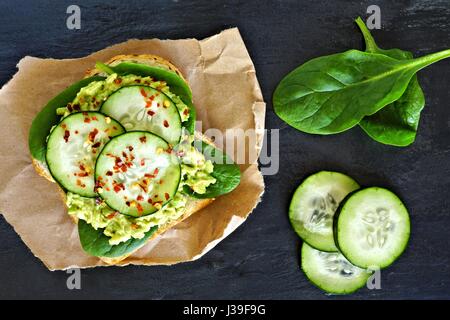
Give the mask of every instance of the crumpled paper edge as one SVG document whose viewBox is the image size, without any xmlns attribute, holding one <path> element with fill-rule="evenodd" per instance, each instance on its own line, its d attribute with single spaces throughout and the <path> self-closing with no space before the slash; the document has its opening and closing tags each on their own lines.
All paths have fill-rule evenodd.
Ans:
<svg viewBox="0 0 450 320">
<path fill-rule="evenodd" d="M 257 164 L 252 164 L 242 173 L 256 166 L 256 171 L 259 175 L 260 181 L 262 183 L 263 189 L 258 196 L 258 200 L 255 204 L 244 217 L 233 215 L 223 231 L 221 236 L 209 242 L 203 250 L 189 259 L 172 263 L 137 263 L 133 261 L 129 262 L 125 259 L 122 264 L 120 263 L 115 266 L 140 265 L 170 265 L 197 260 L 217 245 L 221 241 L 229 235 L 241 225 L 253 211 L 262 199 L 262 196 L 264 192 L 264 182 L 261 173 L 258 169 Z M 257 131 L 257 143 L 256 148 L 258 156 L 260 154 L 262 146 L 264 134 L 265 108 L 265 104 L 263 100 L 261 91 L 255 75 L 254 78 L 256 90 L 259 92 L 256 94 L 260 97 L 260 101 L 255 101 L 252 107 L 253 114 L 253 118 L 255 122 L 255 128 Z M 61 268 L 48 265 L 45 261 L 38 256 L 31 250 L 34 256 L 44 263 L 48 269 L 52 271 L 57 270 L 65 270 L 73 268 L 89 268 L 101 266 L 110 266 L 99 260 L 97 264 L 90 266 L 86 266 L 80 267 L 76 265 Z M 210 37 L 198 41 L 204 41 L 211 38 L 216 37 L 224 33 L 231 32 L 239 32 L 237 28 L 230 28 Z M 29 249 L 28 242 L 16 230 L 15 228 L 1 212 L 0 212 L 27 246 Z M 35 59 L 35 57 L 27 56 L 20 60 L 17 66 L 20 70 L 20 65 L 28 59 Z M 2 87 L 2 90 L 7 88 L 17 75 L 16 72 L 11 79 Z M 62 59 L 57 59 L 49 58 L 45 60 L 65 61 L 66 60 L 75 60 L 78 58 Z M 109 48 L 113 47 L 118 45 L 114 45 L 92 53 L 86 57 L 91 56 Z M 131 39 L 121 44 L 122 45 L 134 41 L 141 41 L 137 39 Z M 254 65 L 250 57 L 248 58 L 252 63 L 253 70 L 249 71 L 255 73 Z M 22 168 L 21 172 L 27 169 L 31 164 Z M 261 119 L 261 121 L 257 121 L 257 119 Z M 190 39 L 182 39 L 186 40 Z"/>
</svg>

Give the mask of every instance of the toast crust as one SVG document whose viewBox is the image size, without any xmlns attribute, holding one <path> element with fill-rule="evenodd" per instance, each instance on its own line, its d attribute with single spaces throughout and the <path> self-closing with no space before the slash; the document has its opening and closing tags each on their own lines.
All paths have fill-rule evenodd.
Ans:
<svg viewBox="0 0 450 320">
<path fill-rule="evenodd" d="M 174 65 L 169 61 L 161 57 L 155 55 L 147 54 L 141 55 L 118 55 L 113 57 L 105 63 L 106 65 L 115 66 L 123 62 L 131 62 L 160 67 L 170 71 L 174 72 L 184 80 L 188 85 L 187 81 L 180 70 Z M 85 77 L 90 77 L 96 75 L 102 74 L 102 71 L 95 68 L 93 68 L 86 71 Z"/>
<path fill-rule="evenodd" d="M 189 85 L 185 78 L 179 69 L 169 61 L 159 56 L 148 54 L 143 55 L 119 55 L 112 58 L 105 63 L 105 64 L 113 66 L 120 64 L 122 62 L 133 62 L 153 66 L 157 66 L 176 73 L 178 75 Z M 177 220 L 171 221 L 160 227 L 158 229 L 147 241 L 150 241 L 189 217 L 209 204 L 216 199 L 197 199 L 189 197 L 186 206 L 185 211 Z M 32 159 L 33 165 L 38 174 L 44 177 L 51 182 L 55 182 L 48 169 L 46 164 L 36 159 Z M 110 265 L 115 265 L 131 255 L 140 248 L 137 249 L 123 256 L 114 258 L 102 257 L 98 257 L 104 262 Z M 93 68 L 86 71 L 85 77 L 90 77 L 96 75 L 102 74 L 102 71 L 95 68 Z M 214 143 L 200 132 L 195 132 L 195 138 L 203 140 L 205 142 L 214 146 Z M 62 199 L 66 204 L 66 196 L 63 190 L 59 188 Z M 76 225 L 78 222 L 78 218 L 73 216 L 69 216 Z M 147 242 L 141 246 L 142 248 Z"/>
</svg>

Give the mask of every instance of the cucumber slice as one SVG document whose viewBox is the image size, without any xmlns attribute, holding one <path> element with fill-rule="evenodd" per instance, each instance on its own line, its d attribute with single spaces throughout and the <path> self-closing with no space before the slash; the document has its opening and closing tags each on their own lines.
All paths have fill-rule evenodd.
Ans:
<svg viewBox="0 0 450 320">
<path fill-rule="evenodd" d="M 109 206 L 120 213 L 136 217 L 147 215 L 155 212 L 171 200 L 177 191 L 181 175 L 181 168 L 178 159 L 166 141 L 157 135 L 147 132 L 135 131 L 126 133 L 112 139 L 103 149 L 97 160 L 95 175 L 97 191 Z"/>
<path fill-rule="evenodd" d="M 127 131 L 148 131 L 156 134 L 167 140 L 170 144 L 175 145 L 179 142 L 181 136 L 182 130 L 181 120 L 178 109 L 171 99 L 161 92 L 148 86 L 125 86 L 113 93 L 103 104 L 100 109 L 101 112 L 116 119 L 124 126 Z"/>
<path fill-rule="evenodd" d="M 341 173 L 325 171 L 322 171 L 307 177 L 297 189 L 294 194 L 289 209 L 289 215 L 292 226 L 298 235 L 311 246 L 322 251 L 334 252 L 338 251 L 334 241 L 333 232 L 333 217 L 340 202 L 351 192 L 359 188 L 359 185 L 351 178 Z"/>
<path fill-rule="evenodd" d="M 357 267 L 353 265 L 341 254 L 337 252 L 325 252 L 314 249 L 306 243 L 303 243 L 301 251 L 301 266 L 303 271 L 309 280 L 315 285 L 321 289 L 329 293 L 340 294 L 348 294 L 353 292 L 364 286 L 371 274 L 369 271 Z"/>
<path fill-rule="evenodd" d="M 408 212 L 401 200 L 393 193 L 387 189 L 376 187 L 371 187 L 356 192 L 348 197 L 337 216 L 335 222 L 335 232 L 336 242 L 341 251 L 353 264 L 363 268 L 375 267 L 384 268 L 390 265 L 399 257 L 406 247 L 409 239 L 410 231 L 410 221 Z"/>
<path fill-rule="evenodd" d="M 50 172 L 53 177 L 62 187 L 71 192 L 87 197 L 95 197 L 96 193 L 94 189 L 94 172 L 95 162 L 105 144 L 113 137 L 124 132 L 124 128 L 116 121 L 97 112 L 81 112 L 74 113 L 64 118 L 51 132 L 47 141 L 46 158 Z"/>
</svg>

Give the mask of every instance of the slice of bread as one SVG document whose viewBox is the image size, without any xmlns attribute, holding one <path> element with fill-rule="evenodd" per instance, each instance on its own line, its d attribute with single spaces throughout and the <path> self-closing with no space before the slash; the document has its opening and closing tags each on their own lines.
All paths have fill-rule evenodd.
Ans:
<svg viewBox="0 0 450 320">
<path fill-rule="evenodd" d="M 106 65 L 115 66 L 123 62 L 129 62 L 142 64 L 151 66 L 155 66 L 163 68 L 176 73 L 179 76 L 189 85 L 187 81 L 179 69 L 169 61 L 161 57 L 154 55 L 147 54 L 143 55 L 119 55 L 112 58 L 105 63 Z M 103 73 L 102 71 L 95 68 L 86 71 L 85 77 L 90 77 L 96 75 L 102 75 Z"/>
<path fill-rule="evenodd" d="M 170 62 L 158 56 L 152 55 L 119 55 L 110 59 L 106 64 L 113 66 L 123 62 L 131 62 L 160 67 L 174 72 L 182 78 L 188 84 L 179 69 Z M 184 213 L 177 220 L 171 221 L 159 227 L 155 233 L 149 238 L 148 242 L 168 230 L 198 211 L 210 204 L 215 199 L 197 199 L 189 197 L 186 206 Z M 33 164 L 38 174 L 53 182 L 55 182 L 48 169 L 46 164 L 34 159 L 33 160 Z M 113 258 L 103 257 L 98 257 L 104 262 L 111 265 L 117 264 L 131 255 L 140 248 L 139 248 L 123 256 Z M 205 136 L 198 132 L 195 132 L 195 138 L 200 139 L 209 144 L 214 145 L 212 141 Z M 94 68 L 86 71 L 86 77 L 103 74 L 100 70 Z M 66 194 L 61 190 L 61 195 L 64 201 L 66 201 Z M 79 222 L 77 218 L 70 216 L 75 223 Z"/>
</svg>

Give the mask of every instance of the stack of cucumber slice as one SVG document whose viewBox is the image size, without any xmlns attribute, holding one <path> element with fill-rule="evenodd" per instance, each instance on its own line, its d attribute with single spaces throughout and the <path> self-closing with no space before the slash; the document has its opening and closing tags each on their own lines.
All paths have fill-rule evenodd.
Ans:
<svg viewBox="0 0 450 320">
<path fill-rule="evenodd" d="M 374 270 L 382 269 L 392 264 L 403 252 L 409 240 L 410 228 L 409 214 L 400 199 L 392 192 L 384 188 L 374 187 L 361 189 L 357 182 L 346 175 L 336 172 L 322 171 L 307 178 L 296 190 L 290 205 L 289 212 L 290 221 L 295 231 L 304 241 L 301 251 L 301 266 L 308 279 L 314 284 L 326 292 L 337 294 L 346 294 L 351 293 L 364 286 Z"/>
<path fill-rule="evenodd" d="M 135 217 L 145 216 L 158 210 L 174 197 L 181 178 L 181 169 L 180 164 L 169 143 L 161 137 L 153 133 L 145 131 L 137 131 L 125 132 L 124 128 L 118 121 L 98 112 L 78 112 L 65 117 L 52 131 L 49 137 L 46 156 L 47 163 L 52 175 L 65 190 L 87 197 L 95 197 L 99 196 L 112 208 L 120 213 Z"/>
<path fill-rule="evenodd" d="M 177 157 L 171 152 L 173 147 L 179 143 L 183 130 L 183 125 L 177 106 L 167 94 L 152 87 L 140 85 L 129 85 L 121 88 L 110 95 L 102 104 L 99 111 L 89 111 L 72 113 L 64 118 L 52 129 L 47 141 L 46 152 L 46 162 L 53 178 L 67 191 L 91 198 L 100 197 L 112 208 L 120 213 L 134 217 L 140 217 L 154 213 L 171 200 L 177 191 L 181 176 L 181 168 Z"/>
</svg>

